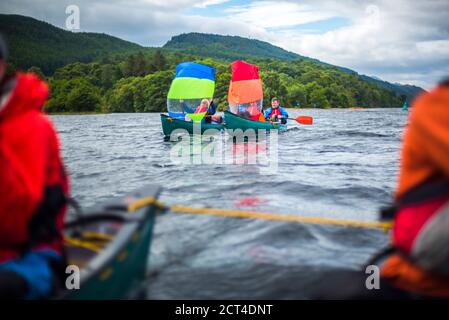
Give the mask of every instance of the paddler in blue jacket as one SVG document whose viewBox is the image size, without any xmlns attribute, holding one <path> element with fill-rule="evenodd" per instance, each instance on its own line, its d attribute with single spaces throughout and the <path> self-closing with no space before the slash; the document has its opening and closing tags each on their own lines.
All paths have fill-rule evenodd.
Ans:
<svg viewBox="0 0 449 320">
<path fill-rule="evenodd" d="M 271 101 L 271 107 L 264 111 L 264 115 L 266 120 L 276 122 L 280 119 L 281 123 L 284 124 L 287 122 L 288 114 L 284 109 L 281 105 L 280 107 L 279 99 L 277 97 L 273 97 Z"/>
</svg>

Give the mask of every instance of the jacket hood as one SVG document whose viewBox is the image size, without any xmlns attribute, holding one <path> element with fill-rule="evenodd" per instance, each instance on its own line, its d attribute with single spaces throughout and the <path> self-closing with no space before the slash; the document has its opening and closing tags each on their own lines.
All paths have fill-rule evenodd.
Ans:
<svg viewBox="0 0 449 320">
<path fill-rule="evenodd" d="M 32 73 L 17 73 L 15 76 L 15 84 L 9 97 L 5 104 L 0 111 L 0 120 L 17 115 L 32 110 L 41 110 L 48 97 L 49 91 L 47 84 Z M 1 83 L 3 87 L 7 81 L 14 80 L 14 78 Z"/>
</svg>

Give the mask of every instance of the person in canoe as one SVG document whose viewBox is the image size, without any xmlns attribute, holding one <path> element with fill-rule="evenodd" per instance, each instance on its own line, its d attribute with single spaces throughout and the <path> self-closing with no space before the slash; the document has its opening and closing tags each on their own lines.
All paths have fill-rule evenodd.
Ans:
<svg viewBox="0 0 449 320">
<path fill-rule="evenodd" d="M 271 107 L 266 110 L 265 109 L 264 115 L 266 120 L 268 121 L 277 122 L 280 120 L 283 125 L 287 122 L 288 114 L 285 110 L 280 104 L 279 100 L 277 97 L 273 97 L 271 101 Z"/>
<path fill-rule="evenodd" d="M 222 121 L 222 117 L 217 115 L 215 115 L 217 109 L 216 105 L 213 101 L 213 99 L 210 103 L 208 99 L 202 99 L 199 105 L 194 109 L 187 106 L 183 100 L 182 103 L 181 101 L 183 110 L 188 114 L 197 114 L 206 112 L 206 113 L 202 121 L 202 122 L 206 123 L 210 123 L 213 121 L 219 123 L 223 122 Z"/>
<path fill-rule="evenodd" d="M 369 274 L 364 271 L 344 271 L 332 272 L 321 289 L 322 293 L 314 298 L 338 299 L 449 299 L 449 124 L 449 80 L 442 83 L 430 92 L 420 96 L 414 103 L 403 139 L 399 177 L 393 206 L 382 212 L 382 217 L 393 221 L 391 247 L 380 253 L 369 262 L 368 266 L 377 266 L 379 278 L 377 288 L 369 290 L 366 285 Z"/>
<path fill-rule="evenodd" d="M 248 104 L 243 104 L 239 105 L 238 111 L 238 115 L 244 118 L 255 121 L 265 121 L 265 118 L 264 118 L 256 101 L 252 102 L 250 102 L 248 106 Z"/>
<path fill-rule="evenodd" d="M 62 283 L 66 265 L 62 251 L 63 239 L 62 232 L 64 216 L 66 211 L 66 201 L 69 191 L 68 180 L 60 154 L 58 137 L 50 119 L 42 113 L 42 108 L 48 96 L 48 85 L 32 73 L 18 73 L 5 77 L 6 61 L 6 46 L 0 39 L 0 249 L 0 299 L 37 299 L 48 298 Z"/>
</svg>

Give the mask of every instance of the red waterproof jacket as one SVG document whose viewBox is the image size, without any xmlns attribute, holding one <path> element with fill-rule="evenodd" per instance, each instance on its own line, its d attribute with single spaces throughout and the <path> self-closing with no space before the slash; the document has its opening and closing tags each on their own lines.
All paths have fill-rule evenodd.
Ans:
<svg viewBox="0 0 449 320">
<path fill-rule="evenodd" d="M 0 108 L 0 263 L 17 257 L 26 250 L 30 249 L 51 248 L 61 252 L 63 222 L 66 209 L 66 198 L 69 189 L 67 177 L 60 157 L 59 144 L 56 132 L 49 118 L 42 113 L 42 108 L 48 96 L 48 88 L 47 84 L 34 75 L 18 73 L 15 77 L 15 86 L 10 96 Z M 0 88 L 5 86 L 0 83 Z"/>
</svg>

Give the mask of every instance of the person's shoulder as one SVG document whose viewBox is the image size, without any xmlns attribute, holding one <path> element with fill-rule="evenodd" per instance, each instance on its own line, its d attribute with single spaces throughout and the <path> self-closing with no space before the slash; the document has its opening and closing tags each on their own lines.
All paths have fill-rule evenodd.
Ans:
<svg viewBox="0 0 449 320">
<path fill-rule="evenodd" d="M 449 118 L 449 112 L 447 108 L 449 104 L 449 84 L 443 84 L 445 83 L 439 85 L 435 88 L 428 92 L 424 92 L 419 95 L 415 100 L 412 105 L 411 120 L 415 122 L 417 121 L 419 122 L 432 120 L 436 119 Z"/>
<path fill-rule="evenodd" d="M 38 110 L 29 110 L 25 115 L 28 119 L 32 121 L 34 127 L 39 130 L 55 131 L 54 125 L 52 121 L 49 116 L 42 111 Z"/>
<path fill-rule="evenodd" d="M 426 109 L 434 107 L 439 105 L 443 102 L 446 106 L 449 102 L 449 83 L 442 83 L 435 88 L 428 92 L 426 91 L 417 96 L 412 106 L 418 109 Z"/>
</svg>

